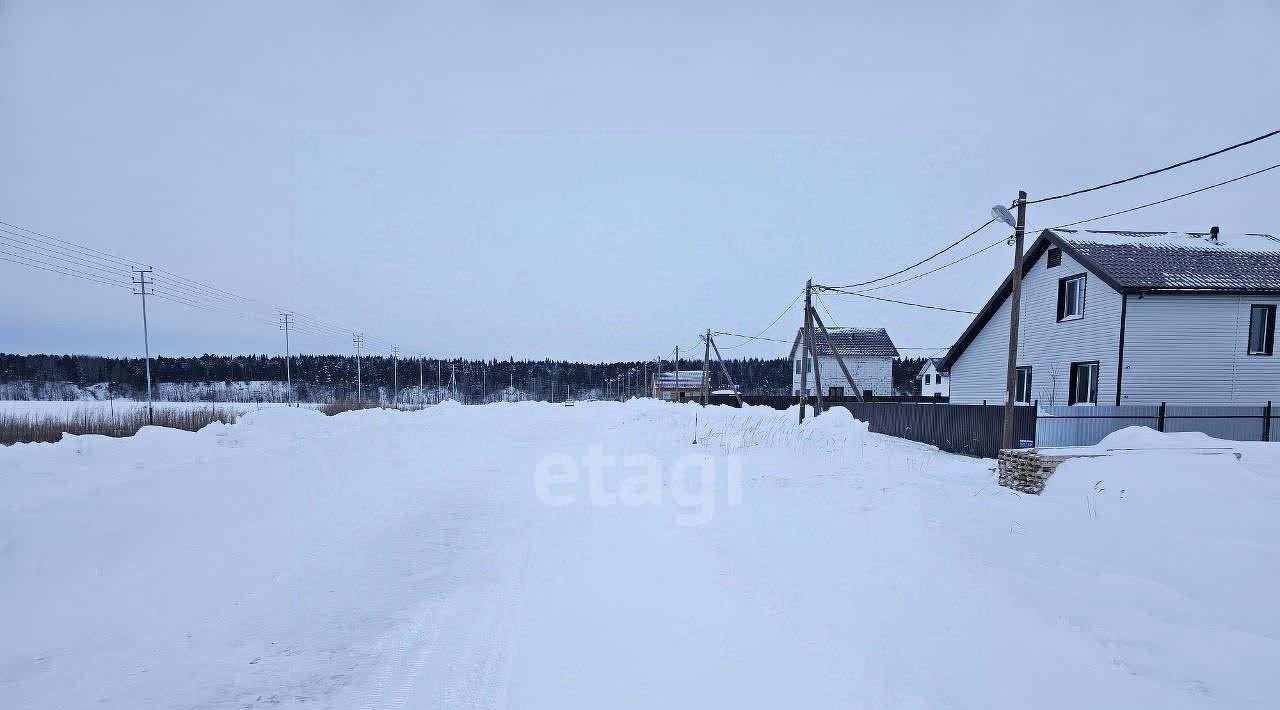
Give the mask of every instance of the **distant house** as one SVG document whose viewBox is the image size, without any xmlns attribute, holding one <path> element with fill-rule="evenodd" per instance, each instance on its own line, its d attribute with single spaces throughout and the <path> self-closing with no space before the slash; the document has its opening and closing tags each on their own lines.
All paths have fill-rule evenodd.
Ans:
<svg viewBox="0 0 1280 710">
<path fill-rule="evenodd" d="M 928 358 L 916 377 L 920 384 L 920 394 L 924 397 L 949 397 L 949 372 L 940 368 L 943 358 Z"/>
<path fill-rule="evenodd" d="M 1280 240 L 1264 234 L 1220 235 L 1216 227 L 1207 233 L 1046 230 L 1029 246 L 1024 260 L 1015 398 L 1017 402 L 1065 405 L 1169 403 L 1211 405 L 1280 401 L 1280 360 L 1274 354 L 1275 321 L 1280 300 Z M 1004 402 L 1012 277 L 1007 277 L 949 352 L 941 366 L 951 372 L 951 403 Z"/>
<path fill-rule="evenodd" d="M 834 352 L 819 330 L 815 329 L 819 369 L 824 396 L 833 397 L 853 396 L 855 385 L 846 379 L 834 355 L 839 353 L 862 395 L 888 396 L 893 394 L 892 361 L 899 353 L 884 328 L 829 328 L 830 336 L 836 347 Z M 808 370 L 805 394 L 811 396 L 816 392 L 811 358 L 802 356 L 801 339 L 803 329 L 799 329 L 789 355 L 793 378 L 792 391 L 795 396 L 800 396 L 803 367 Z"/>
<path fill-rule="evenodd" d="M 701 396 L 702 378 L 703 373 L 701 369 L 659 373 L 654 381 L 653 396 L 660 399 L 674 401 L 699 400 Z"/>
</svg>

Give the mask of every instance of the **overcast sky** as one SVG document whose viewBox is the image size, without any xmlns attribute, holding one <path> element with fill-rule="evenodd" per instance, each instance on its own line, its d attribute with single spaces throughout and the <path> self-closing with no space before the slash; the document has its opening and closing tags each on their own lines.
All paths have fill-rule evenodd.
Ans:
<svg viewBox="0 0 1280 710">
<path fill-rule="evenodd" d="M 0 219 L 166 269 L 263 302 L 297 309 L 428 355 L 640 360 L 694 344 L 703 329 L 758 333 L 798 294 L 806 278 L 844 285 L 892 271 L 956 239 L 1024 188 L 1034 198 L 1147 170 L 1280 127 L 1280 6 L 1273 2 L 1033 3 L 701 3 L 528 3 L 80 3 L 0 2 Z M 138 299 L 125 291 L 0 262 L 0 351 L 135 354 L 142 350 Z M 1105 226 L 1280 232 L 1280 170 L 1212 192 L 1119 218 Z M 1280 162 L 1280 138 L 1135 184 L 1030 209 L 1028 222 L 1039 227 L 1120 209 Z M 152 353 L 281 352 L 280 332 L 264 324 L 157 301 L 151 308 Z M 825 302 L 841 325 L 885 326 L 900 347 L 943 347 L 954 341 L 969 317 L 828 295 Z M 934 276 L 885 292 L 897 298 L 975 310 L 1009 269 L 1011 249 L 999 247 Z M 346 353 L 350 340 L 299 337 L 294 349 Z M 759 342 L 732 354 L 778 355 L 785 346 Z M 786 339 L 799 321 L 798 308 L 768 333 Z M 955 252 L 960 255 L 1002 236 L 994 227 Z"/>
</svg>

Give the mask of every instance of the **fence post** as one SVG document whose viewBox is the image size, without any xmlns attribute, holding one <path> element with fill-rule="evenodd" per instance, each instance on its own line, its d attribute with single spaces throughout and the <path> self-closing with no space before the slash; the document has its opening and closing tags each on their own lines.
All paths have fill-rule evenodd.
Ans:
<svg viewBox="0 0 1280 710">
<path fill-rule="evenodd" d="M 1270 440 L 1271 421 L 1272 411 L 1272 401 L 1268 400 L 1264 410 L 1262 441 L 1266 442 Z"/>
<path fill-rule="evenodd" d="M 1158 432 L 1165 432 L 1166 402 L 1162 401 L 1159 406 L 1157 428 Z"/>
<path fill-rule="evenodd" d="M 1033 418 L 1032 437 L 1033 447 L 1038 445 L 1038 420 L 1039 404 L 1038 399 L 1033 400 L 1033 409 L 1034 407 Z"/>
</svg>

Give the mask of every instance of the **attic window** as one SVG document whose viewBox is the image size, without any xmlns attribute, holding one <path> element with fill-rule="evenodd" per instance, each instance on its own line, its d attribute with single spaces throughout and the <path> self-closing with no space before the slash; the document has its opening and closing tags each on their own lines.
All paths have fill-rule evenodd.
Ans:
<svg viewBox="0 0 1280 710">
<path fill-rule="evenodd" d="M 1061 249 L 1057 247 L 1053 247 L 1048 250 L 1047 255 L 1047 268 L 1053 268 L 1061 265 L 1062 254 Z"/>
</svg>

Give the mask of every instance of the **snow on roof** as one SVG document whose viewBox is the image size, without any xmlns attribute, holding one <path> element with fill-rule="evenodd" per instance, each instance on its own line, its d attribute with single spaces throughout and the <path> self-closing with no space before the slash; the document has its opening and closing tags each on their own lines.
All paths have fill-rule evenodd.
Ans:
<svg viewBox="0 0 1280 710">
<path fill-rule="evenodd" d="M 1059 228 L 1051 230 L 1061 238 L 1074 244 L 1083 243 L 1120 246 L 1130 245 L 1184 249 L 1199 249 L 1211 251 L 1239 251 L 1256 253 L 1269 252 L 1280 252 L 1280 240 L 1272 235 L 1257 233 L 1220 233 L 1217 242 L 1211 241 L 1209 232 L 1191 232 L 1124 230 L 1080 230 Z"/>
<path fill-rule="evenodd" d="M 1185 232 L 1057 229 L 1050 232 L 1083 256 L 1087 266 L 1108 276 L 1125 289 L 1210 290 L 1280 290 L 1280 240 L 1270 235 L 1254 233 L 1220 234 L 1216 242 L 1210 239 L 1208 232 Z"/>
<path fill-rule="evenodd" d="M 688 386 L 692 388 L 700 386 L 702 375 L 702 370 L 683 370 L 679 371 L 679 384 L 681 387 Z M 657 378 L 657 385 L 663 387 L 670 387 L 676 385 L 676 372 L 661 372 Z"/>
<path fill-rule="evenodd" d="M 899 353 L 884 328 L 830 327 L 828 331 L 839 354 L 843 356 L 882 357 L 897 357 Z M 822 335 L 820 330 L 815 328 L 818 356 L 834 356 L 831 346 Z M 793 359 L 801 340 L 802 329 L 798 329 L 790 355 Z"/>
</svg>

